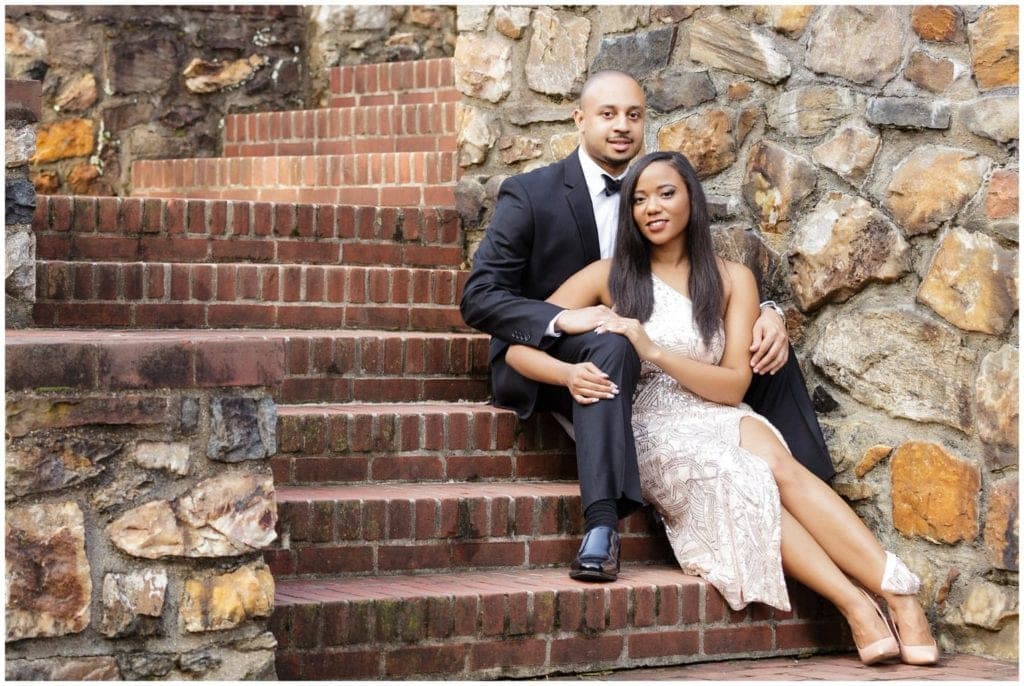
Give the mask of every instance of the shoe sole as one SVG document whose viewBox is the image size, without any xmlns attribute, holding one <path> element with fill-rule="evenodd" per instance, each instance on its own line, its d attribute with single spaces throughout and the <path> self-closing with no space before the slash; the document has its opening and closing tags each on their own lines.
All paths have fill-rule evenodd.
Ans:
<svg viewBox="0 0 1024 686">
<path fill-rule="evenodd" d="M 575 580 L 598 582 L 612 582 L 617 580 L 617 574 L 611 575 L 599 571 L 587 570 L 569 572 L 569 577 Z"/>
</svg>

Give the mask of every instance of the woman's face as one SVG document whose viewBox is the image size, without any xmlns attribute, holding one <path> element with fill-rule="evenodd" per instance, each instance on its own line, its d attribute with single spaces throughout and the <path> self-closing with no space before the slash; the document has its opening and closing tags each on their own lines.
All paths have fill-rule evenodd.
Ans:
<svg viewBox="0 0 1024 686">
<path fill-rule="evenodd" d="M 632 197 L 633 217 L 640 231 L 652 245 L 660 246 L 681 238 L 689 221 L 690 213 L 690 201 L 688 191 L 684 180 L 671 164 L 665 161 L 658 161 L 650 164 L 640 174 Z"/>
</svg>

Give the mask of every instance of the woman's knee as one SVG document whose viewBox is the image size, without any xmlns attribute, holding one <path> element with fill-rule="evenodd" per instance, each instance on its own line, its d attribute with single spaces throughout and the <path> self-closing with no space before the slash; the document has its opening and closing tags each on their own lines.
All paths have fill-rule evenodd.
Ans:
<svg viewBox="0 0 1024 686">
<path fill-rule="evenodd" d="M 769 428 L 764 425 L 762 421 L 751 417 L 745 417 L 741 422 L 741 447 L 759 457 L 768 465 L 780 489 L 796 482 L 799 477 L 799 464 Z"/>
</svg>

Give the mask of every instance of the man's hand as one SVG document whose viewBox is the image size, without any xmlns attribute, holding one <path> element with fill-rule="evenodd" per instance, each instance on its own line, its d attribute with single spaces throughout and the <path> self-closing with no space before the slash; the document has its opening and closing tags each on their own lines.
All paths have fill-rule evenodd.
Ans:
<svg viewBox="0 0 1024 686">
<path fill-rule="evenodd" d="M 581 404 L 593 404 L 603 398 L 608 399 L 615 397 L 619 391 L 618 387 L 597 366 L 590 362 L 584 362 L 570 365 L 566 374 L 565 384 L 574 400 Z"/>
<path fill-rule="evenodd" d="M 555 330 L 558 332 L 573 335 L 587 332 L 593 330 L 612 315 L 611 310 L 603 305 L 597 305 L 584 308 L 563 310 L 555 320 Z"/>
<path fill-rule="evenodd" d="M 773 375 L 784 366 L 788 359 L 789 347 L 788 337 L 784 321 L 771 307 L 764 307 L 753 328 L 753 341 L 749 349 L 753 354 L 751 360 L 751 365 L 755 373 L 762 374 L 767 373 Z"/>
</svg>

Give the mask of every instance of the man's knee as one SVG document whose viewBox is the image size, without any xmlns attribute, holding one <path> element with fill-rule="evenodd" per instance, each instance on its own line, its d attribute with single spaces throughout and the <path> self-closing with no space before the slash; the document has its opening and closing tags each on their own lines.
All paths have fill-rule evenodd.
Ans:
<svg viewBox="0 0 1024 686">
<path fill-rule="evenodd" d="M 592 332 L 584 335 L 589 336 L 586 359 L 596 365 L 606 373 L 610 373 L 615 369 L 620 369 L 625 373 L 635 376 L 639 373 L 640 361 L 635 349 L 629 339 L 619 334 L 611 333 L 597 334 Z"/>
</svg>

